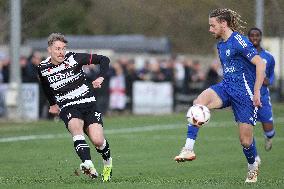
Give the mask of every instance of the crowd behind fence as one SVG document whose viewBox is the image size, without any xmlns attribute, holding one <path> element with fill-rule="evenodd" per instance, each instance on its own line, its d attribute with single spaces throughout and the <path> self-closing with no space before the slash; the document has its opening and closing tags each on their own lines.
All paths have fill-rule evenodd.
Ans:
<svg viewBox="0 0 284 189">
<path fill-rule="evenodd" d="M 173 89 L 173 110 L 178 112 L 180 104 L 186 104 L 190 103 L 196 95 L 204 89 L 213 84 L 219 82 L 221 75 L 220 65 L 216 60 L 205 64 L 210 66 L 203 67 L 204 62 L 202 62 L 198 59 L 193 59 L 182 56 L 165 56 L 161 57 L 157 56 L 145 56 L 142 61 L 138 62 L 136 58 L 132 56 L 124 56 L 111 57 L 111 63 L 109 71 L 104 81 L 102 88 L 96 90 L 98 106 L 103 113 L 132 113 L 133 103 L 133 83 L 137 81 L 170 82 Z M 22 56 L 21 55 L 19 63 L 21 68 L 21 77 L 23 83 L 38 83 L 37 70 L 37 66 L 45 57 L 42 56 L 41 52 L 35 51 L 28 57 Z M 0 55 L 0 83 L 9 83 L 9 77 L 10 61 L 8 56 Z M 52 118 L 48 113 L 48 103 L 40 87 L 39 98 L 39 118 Z M 95 79 L 99 72 L 99 65 L 88 65 L 83 67 L 88 80 L 91 81 Z M 2 97 L 0 95 L 0 115 L 5 116 L 1 111 L 1 107 L 3 107 L 5 103 Z"/>
</svg>

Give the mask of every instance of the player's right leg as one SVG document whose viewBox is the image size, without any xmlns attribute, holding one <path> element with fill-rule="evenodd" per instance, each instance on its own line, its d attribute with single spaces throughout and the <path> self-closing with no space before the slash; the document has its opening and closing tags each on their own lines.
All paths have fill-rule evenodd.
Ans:
<svg viewBox="0 0 284 189">
<path fill-rule="evenodd" d="M 66 126 L 70 133 L 71 133 L 74 144 L 74 148 L 77 154 L 81 160 L 82 162 L 80 165 L 80 169 L 83 173 L 92 178 L 97 178 L 98 174 L 95 168 L 91 159 L 90 150 L 90 148 L 85 139 L 83 130 L 84 122 L 81 117 L 82 117 L 79 111 L 75 109 L 70 108 L 68 109 L 62 110 L 60 114 L 61 119 L 64 121 Z"/>
<path fill-rule="evenodd" d="M 263 129 L 265 140 L 265 149 L 266 151 L 270 151 L 272 148 L 272 138 L 273 138 L 275 134 L 274 125 L 273 127 L 273 122 L 269 123 L 262 123 Z"/>
<path fill-rule="evenodd" d="M 197 138 L 198 133 L 200 126 L 198 125 L 194 125 L 188 124 L 187 138 L 186 141 L 185 145 L 182 149 L 179 155 L 175 156 L 174 160 L 177 162 L 191 161 L 197 158 L 193 150 L 196 138 Z M 223 103 L 217 92 L 211 88 L 209 88 L 205 90 L 194 100 L 193 104 L 198 104 L 206 106 L 210 109 L 218 108 L 222 108 Z"/>
<path fill-rule="evenodd" d="M 262 106 L 263 107 L 259 108 L 257 116 L 257 121 L 260 121 L 262 124 L 263 131 L 265 139 L 265 149 L 266 151 L 270 151 L 272 148 L 272 138 L 274 137 L 275 133 L 275 131 L 273 121 L 272 104 L 271 106 L 270 97 L 268 96 L 263 96 L 262 101 Z"/>
<path fill-rule="evenodd" d="M 83 120 L 77 118 L 73 118 L 69 121 L 68 126 L 68 128 L 73 137 L 74 147 L 76 152 L 80 158 L 82 162 L 80 165 L 81 172 L 94 179 L 98 177 L 98 174 L 95 168 L 91 159 L 90 150 L 90 148 L 86 141 L 84 136 L 83 127 L 84 123 Z"/>
</svg>

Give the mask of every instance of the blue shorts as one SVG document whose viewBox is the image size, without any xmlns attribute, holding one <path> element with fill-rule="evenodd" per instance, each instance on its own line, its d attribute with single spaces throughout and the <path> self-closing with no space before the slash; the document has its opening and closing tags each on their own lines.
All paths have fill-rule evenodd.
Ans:
<svg viewBox="0 0 284 189">
<path fill-rule="evenodd" d="M 248 94 L 242 91 L 233 90 L 229 87 L 225 87 L 222 82 L 217 84 L 210 87 L 213 91 L 214 90 L 221 99 L 223 103 L 221 108 L 223 108 L 231 106 L 234 114 L 235 120 L 237 122 L 243 123 L 247 123 L 252 125 L 256 125 L 256 121 L 258 108 L 257 108 L 253 106 L 253 102 Z"/>
<path fill-rule="evenodd" d="M 264 95 L 266 96 L 262 96 L 261 100 L 262 104 L 262 107 L 259 108 L 257 115 L 257 121 L 264 123 L 273 123 L 273 117 L 272 106 L 270 100 L 270 96 L 268 95 Z"/>
</svg>

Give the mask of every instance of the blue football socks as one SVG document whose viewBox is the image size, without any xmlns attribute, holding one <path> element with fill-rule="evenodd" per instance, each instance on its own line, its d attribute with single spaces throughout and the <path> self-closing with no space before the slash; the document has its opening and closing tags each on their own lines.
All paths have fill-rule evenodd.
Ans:
<svg viewBox="0 0 284 189">
<path fill-rule="evenodd" d="M 196 140 L 199 129 L 199 128 L 190 124 L 188 124 L 187 138 L 189 138 L 195 140 Z"/>
<path fill-rule="evenodd" d="M 275 130 L 273 129 L 270 131 L 264 132 L 264 135 L 268 138 L 273 138 L 275 134 Z"/>
<path fill-rule="evenodd" d="M 257 152 L 254 140 L 253 141 L 249 147 L 247 148 L 243 147 L 243 152 L 246 157 L 247 160 L 249 164 L 253 164 L 255 161 L 255 159 Z"/>
</svg>

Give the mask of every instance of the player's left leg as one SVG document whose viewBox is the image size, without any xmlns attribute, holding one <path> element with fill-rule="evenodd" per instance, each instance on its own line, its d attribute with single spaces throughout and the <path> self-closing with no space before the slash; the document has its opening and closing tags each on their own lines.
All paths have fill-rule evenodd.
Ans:
<svg viewBox="0 0 284 189">
<path fill-rule="evenodd" d="M 103 176 L 102 180 L 104 181 L 108 181 L 111 179 L 112 173 L 112 161 L 109 144 L 108 143 L 104 136 L 103 132 L 103 128 L 101 124 L 97 123 L 94 123 L 88 126 L 86 130 L 87 134 L 89 137 L 91 141 L 95 146 L 98 153 L 100 153 L 103 159 L 103 161 L 104 167 L 102 176 Z"/>
<path fill-rule="evenodd" d="M 248 164 L 248 172 L 247 177 L 245 182 L 255 182 L 257 181 L 258 169 L 258 163 L 256 160 L 257 149 L 256 148 L 253 137 L 253 127 L 251 124 L 245 123 L 239 123 L 239 134 L 240 142 L 243 147 L 243 152 L 247 160 Z"/>
<path fill-rule="evenodd" d="M 90 104 L 90 106 L 86 107 L 85 106 L 84 117 L 85 119 L 84 130 L 93 144 L 96 148 L 96 151 L 101 154 L 103 161 L 104 167 L 103 172 L 103 176 L 102 180 L 104 181 L 108 181 L 111 179 L 112 173 L 112 161 L 109 144 L 105 138 L 104 135 L 103 128 L 103 124 L 102 113 L 98 111 L 95 103 Z"/>
<path fill-rule="evenodd" d="M 194 145 L 198 134 L 199 128 L 201 126 L 188 124 L 187 129 L 188 127 L 187 136 L 187 137 L 185 145 L 182 149 L 179 155 L 175 156 L 174 161 L 179 162 L 191 161 L 197 158 L 193 150 Z M 221 107 L 223 102 L 222 101 L 215 90 L 209 88 L 205 90 L 194 100 L 193 104 L 199 104 L 207 106 L 210 109 L 215 108 L 219 108 Z"/>
<path fill-rule="evenodd" d="M 245 182 L 256 182 L 258 173 L 259 165 L 257 161 L 256 160 L 257 155 L 257 151 L 255 143 L 253 136 L 253 131 L 254 127 L 256 124 L 256 119 L 258 111 L 258 108 L 253 106 L 252 98 L 242 91 L 239 92 L 241 93 L 236 93 L 231 95 L 232 101 L 232 109 L 234 114 L 235 120 L 238 123 L 239 127 L 239 136 L 240 142 L 243 148 L 243 152 L 247 160 L 248 169 L 247 176 Z"/>
</svg>

